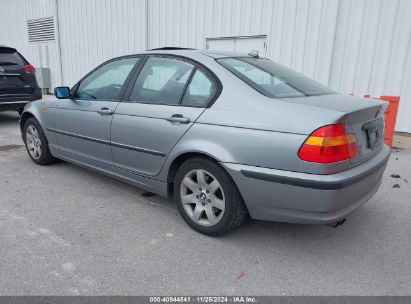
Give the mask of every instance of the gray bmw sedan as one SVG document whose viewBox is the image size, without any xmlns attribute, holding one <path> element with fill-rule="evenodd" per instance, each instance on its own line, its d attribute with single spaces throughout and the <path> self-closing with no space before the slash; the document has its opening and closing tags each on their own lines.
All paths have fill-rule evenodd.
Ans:
<svg viewBox="0 0 411 304">
<path fill-rule="evenodd" d="M 296 223 L 337 225 L 342 223 L 348 215 L 370 199 L 379 187 L 391 151 L 383 141 L 385 103 L 377 100 L 356 98 L 338 93 L 290 69 L 254 54 L 248 55 L 222 53 L 173 48 L 164 48 L 112 59 L 97 67 L 71 88 L 59 87 L 55 89 L 56 99 L 38 100 L 27 105 L 21 117 L 22 136 L 29 155 L 36 164 L 49 165 L 58 158 L 110 176 L 157 194 L 174 200 L 184 220 L 197 231 L 210 235 L 221 235 L 237 227 L 249 216 L 255 219 Z"/>
</svg>

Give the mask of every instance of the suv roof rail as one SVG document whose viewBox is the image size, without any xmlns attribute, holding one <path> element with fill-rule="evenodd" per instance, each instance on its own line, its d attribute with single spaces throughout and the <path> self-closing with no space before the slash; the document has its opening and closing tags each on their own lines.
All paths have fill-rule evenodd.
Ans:
<svg viewBox="0 0 411 304">
<path fill-rule="evenodd" d="M 197 50 L 193 48 L 174 47 L 161 47 L 159 48 L 154 48 L 149 50 L 149 51 L 160 50 Z"/>
</svg>

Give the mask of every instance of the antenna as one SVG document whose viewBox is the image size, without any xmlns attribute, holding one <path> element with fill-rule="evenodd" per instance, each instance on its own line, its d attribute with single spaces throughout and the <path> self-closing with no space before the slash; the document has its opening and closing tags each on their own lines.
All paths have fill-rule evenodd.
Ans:
<svg viewBox="0 0 411 304">
<path fill-rule="evenodd" d="M 256 50 L 252 50 L 247 54 L 250 56 L 255 58 L 259 58 L 259 54 L 257 53 L 260 51 Z"/>
</svg>

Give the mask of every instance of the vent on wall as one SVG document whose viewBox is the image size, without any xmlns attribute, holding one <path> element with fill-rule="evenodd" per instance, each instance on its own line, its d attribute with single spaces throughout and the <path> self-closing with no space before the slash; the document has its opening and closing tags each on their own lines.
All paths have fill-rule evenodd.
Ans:
<svg viewBox="0 0 411 304">
<path fill-rule="evenodd" d="M 55 39 L 54 21 L 54 17 L 48 17 L 46 18 L 27 20 L 27 25 L 29 42 L 33 43 L 54 41 Z"/>
</svg>

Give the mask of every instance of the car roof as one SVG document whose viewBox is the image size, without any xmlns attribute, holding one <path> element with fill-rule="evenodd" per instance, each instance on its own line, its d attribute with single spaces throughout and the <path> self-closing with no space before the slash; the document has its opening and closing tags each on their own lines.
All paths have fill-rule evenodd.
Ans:
<svg viewBox="0 0 411 304">
<path fill-rule="evenodd" d="M 205 51 L 191 48 L 169 47 L 164 47 L 160 48 L 151 49 L 138 54 L 157 54 L 174 55 L 190 57 L 195 57 L 199 54 L 218 59 L 218 58 L 237 57 L 253 57 L 247 54 L 231 52 L 215 51 Z"/>
<path fill-rule="evenodd" d="M 190 54 L 198 54 L 202 52 L 200 50 L 194 49 L 172 48 L 158 48 L 154 49 L 148 50 L 138 53 L 139 54 L 162 54 L 177 55 L 181 55 L 190 56 Z"/>
</svg>

